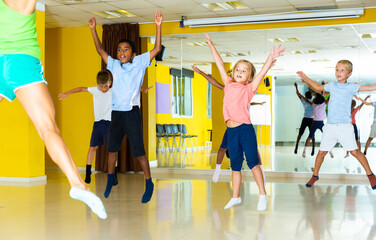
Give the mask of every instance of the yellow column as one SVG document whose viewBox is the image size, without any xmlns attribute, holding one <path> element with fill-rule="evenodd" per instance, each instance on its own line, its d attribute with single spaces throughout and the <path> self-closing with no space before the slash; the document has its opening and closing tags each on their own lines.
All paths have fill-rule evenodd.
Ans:
<svg viewBox="0 0 376 240">
<path fill-rule="evenodd" d="M 23 109 L 19 101 L 16 99 L 11 103 L 6 100 L 3 100 L 0 105 L 0 110 L 3 114 L 0 120 L 0 177 L 16 177 L 25 178 L 40 177 L 45 175 L 45 167 L 44 163 L 45 159 L 45 152 L 43 143 L 36 131 L 34 126 Z M 41 60 L 44 64 L 44 50 L 45 42 L 44 38 L 45 34 L 45 11 L 37 11 L 37 22 L 38 40 L 41 50 Z"/>
<path fill-rule="evenodd" d="M 213 151 L 218 151 L 219 148 L 225 131 L 226 131 L 226 127 L 223 116 L 223 102 L 224 92 L 221 90 L 213 86 L 212 91 L 212 143 L 212 147 Z M 220 83 L 224 84 L 221 79 L 221 77 L 217 67 L 215 63 L 212 63 L 212 77 L 216 79 Z M 230 71 L 231 67 L 231 63 L 225 63 L 225 69 Z"/>
</svg>

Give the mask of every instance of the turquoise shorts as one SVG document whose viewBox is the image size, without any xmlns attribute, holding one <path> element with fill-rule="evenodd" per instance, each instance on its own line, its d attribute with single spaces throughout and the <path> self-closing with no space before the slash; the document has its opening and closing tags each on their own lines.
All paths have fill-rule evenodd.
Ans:
<svg viewBox="0 0 376 240">
<path fill-rule="evenodd" d="M 43 75 L 43 67 L 40 60 L 32 56 L 24 54 L 6 54 L 4 55 L 0 54 L 0 96 L 2 96 L 8 100 L 13 101 L 16 97 L 15 93 L 18 89 L 38 83 L 42 82 L 47 83 Z"/>
</svg>

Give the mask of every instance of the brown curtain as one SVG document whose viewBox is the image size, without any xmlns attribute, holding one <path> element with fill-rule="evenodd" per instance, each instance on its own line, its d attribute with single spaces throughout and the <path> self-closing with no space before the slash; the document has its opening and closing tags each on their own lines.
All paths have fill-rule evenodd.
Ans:
<svg viewBox="0 0 376 240">
<path fill-rule="evenodd" d="M 136 53 L 140 55 L 140 49 L 139 24 L 131 24 L 125 23 L 123 24 L 103 25 L 102 45 L 104 49 L 112 58 L 116 59 L 116 55 L 118 42 L 122 39 L 126 38 L 131 40 L 135 43 L 136 47 Z M 142 171 L 139 161 L 133 158 L 130 146 L 126 136 L 125 136 L 122 143 L 121 148 L 118 155 L 118 170 L 121 171 L 136 171 L 134 172 Z M 98 147 L 96 154 L 96 171 L 108 171 L 108 158 L 107 145 L 103 145 Z M 101 66 L 102 70 L 106 70 L 106 66 L 103 60 Z"/>
</svg>

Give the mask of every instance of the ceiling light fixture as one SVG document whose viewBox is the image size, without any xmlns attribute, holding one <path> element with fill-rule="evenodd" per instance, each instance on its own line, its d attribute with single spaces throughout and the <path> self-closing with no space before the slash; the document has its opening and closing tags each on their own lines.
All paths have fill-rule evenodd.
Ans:
<svg viewBox="0 0 376 240">
<path fill-rule="evenodd" d="M 295 21 L 318 20 L 327 19 L 350 18 L 358 18 L 359 16 L 364 14 L 364 9 L 360 8 L 355 8 L 353 9 L 335 9 L 327 11 L 320 11 L 298 12 L 294 12 L 274 14 L 248 15 L 250 16 L 225 17 L 217 18 L 189 19 L 185 19 L 181 20 L 180 25 L 182 27 L 186 26 L 195 27 L 226 25 L 248 24 L 261 23 L 282 22 Z"/>
</svg>

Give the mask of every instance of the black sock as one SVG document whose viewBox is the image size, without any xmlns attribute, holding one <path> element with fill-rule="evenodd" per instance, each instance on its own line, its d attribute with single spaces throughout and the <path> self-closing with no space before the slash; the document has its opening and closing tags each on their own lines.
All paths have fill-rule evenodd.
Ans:
<svg viewBox="0 0 376 240">
<path fill-rule="evenodd" d="M 108 197 L 110 194 L 112 187 L 113 186 L 115 182 L 115 178 L 114 174 L 108 174 L 107 185 L 106 184 L 106 189 L 104 194 L 105 198 L 109 198 Z"/>
<path fill-rule="evenodd" d="M 150 201 L 151 198 L 153 193 L 154 185 L 151 178 L 149 179 L 145 179 L 145 190 L 144 194 L 142 198 L 142 203 L 146 203 Z"/>
<path fill-rule="evenodd" d="M 89 184 L 91 181 L 91 172 L 92 174 L 91 169 L 91 165 L 88 165 L 87 163 L 86 168 L 86 173 L 85 182 Z"/>
</svg>

